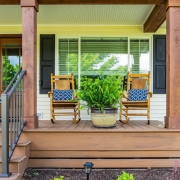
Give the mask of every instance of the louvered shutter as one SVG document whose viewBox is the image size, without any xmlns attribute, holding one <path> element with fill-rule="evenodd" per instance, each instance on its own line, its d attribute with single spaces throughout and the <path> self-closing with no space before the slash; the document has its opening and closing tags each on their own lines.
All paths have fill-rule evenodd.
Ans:
<svg viewBox="0 0 180 180">
<path fill-rule="evenodd" d="M 40 94 L 47 94 L 50 89 L 51 89 L 50 74 L 53 73 L 54 75 L 55 71 L 55 35 L 49 34 L 48 35 L 42 34 L 44 35 L 40 35 Z"/>
<path fill-rule="evenodd" d="M 166 36 L 164 35 L 154 35 L 153 38 L 153 93 L 156 94 L 166 94 Z"/>
</svg>

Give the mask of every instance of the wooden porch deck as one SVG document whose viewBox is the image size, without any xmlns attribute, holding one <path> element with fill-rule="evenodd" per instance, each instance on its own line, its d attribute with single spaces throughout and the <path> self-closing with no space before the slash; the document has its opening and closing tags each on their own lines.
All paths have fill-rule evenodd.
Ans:
<svg viewBox="0 0 180 180">
<path fill-rule="evenodd" d="M 72 122 L 74 121 L 68 120 L 63 120 L 65 121 L 59 120 L 58 120 L 54 123 L 56 124 L 52 124 L 50 120 L 49 121 L 45 120 L 40 120 L 39 123 L 39 128 L 38 128 L 32 131 L 52 130 L 67 131 L 113 131 L 123 131 L 141 131 L 166 131 L 169 129 L 165 129 L 163 126 L 163 122 L 159 121 L 151 121 L 150 125 L 147 124 L 147 121 L 142 121 L 135 120 L 131 121 L 127 124 L 123 124 L 118 121 L 116 122 L 116 126 L 111 128 L 98 128 L 93 126 L 92 121 L 88 120 L 82 120 L 78 123 L 76 124 Z M 33 130 L 28 130 L 31 131 Z"/>
<path fill-rule="evenodd" d="M 31 141 L 31 148 L 30 157 L 28 165 L 30 167 L 55 168 L 83 168 L 83 164 L 88 161 L 93 162 L 94 164 L 94 168 L 138 168 L 169 167 L 173 167 L 175 160 L 180 160 L 180 130 L 170 129 L 164 129 L 161 121 L 151 121 L 151 125 L 147 125 L 147 121 L 131 121 L 127 124 L 123 124 L 118 121 L 117 120 L 116 127 L 112 128 L 95 128 L 90 121 L 81 120 L 78 124 L 75 124 L 71 121 L 57 121 L 53 125 L 50 120 L 47 121 L 39 120 L 39 128 L 24 130 L 20 138 L 21 141 Z"/>
</svg>

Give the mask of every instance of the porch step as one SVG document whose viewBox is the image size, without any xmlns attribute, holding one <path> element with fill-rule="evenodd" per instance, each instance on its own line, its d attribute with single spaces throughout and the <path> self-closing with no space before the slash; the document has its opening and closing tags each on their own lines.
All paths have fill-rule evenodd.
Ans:
<svg viewBox="0 0 180 180">
<path fill-rule="evenodd" d="M 22 168 L 23 170 L 25 165 L 26 168 L 26 161 L 25 163 L 26 157 L 27 156 L 12 156 L 11 160 L 10 161 L 9 168 L 9 172 L 14 173 L 18 173 L 22 172 Z M 0 157 L 0 173 L 2 169 L 2 157 Z"/>
<path fill-rule="evenodd" d="M 19 141 L 11 158 L 9 166 L 9 172 L 13 173 L 15 173 L 8 178 L 5 179 L 13 178 L 15 178 L 11 180 L 20 180 L 24 172 L 27 167 L 28 162 L 30 154 L 30 147 L 31 141 L 26 141 L 28 142 L 23 141 Z M 2 169 L 2 157 L 0 157 L 0 173 Z M 0 153 L 2 156 L 2 144 L 0 141 Z M 2 179 L 1 177 L 0 180 Z M 15 176 L 16 175 L 18 176 Z"/>
<path fill-rule="evenodd" d="M 35 168 L 73 168 L 83 168 L 83 164 L 86 162 L 91 162 L 94 164 L 93 168 L 98 168 L 102 169 L 107 168 L 113 169 L 122 168 L 168 168 L 173 168 L 174 162 L 177 161 L 175 160 L 180 161 L 180 158 L 163 158 L 159 159 L 153 158 L 120 158 L 122 159 L 116 158 L 91 158 L 93 159 L 88 158 L 70 159 L 61 159 L 55 158 L 57 159 L 29 159 L 28 166 L 28 167 Z"/>
<path fill-rule="evenodd" d="M 21 180 L 20 173 L 11 173 L 13 174 L 9 177 L 7 178 L 0 178 L 2 180 Z"/>
<path fill-rule="evenodd" d="M 31 141 L 26 142 L 24 141 L 18 141 L 18 143 L 13 154 L 13 156 L 21 156 L 22 155 L 27 156 L 27 152 L 30 151 L 30 145 Z M 2 144 L 0 141 L 0 155 L 2 155 Z"/>
</svg>

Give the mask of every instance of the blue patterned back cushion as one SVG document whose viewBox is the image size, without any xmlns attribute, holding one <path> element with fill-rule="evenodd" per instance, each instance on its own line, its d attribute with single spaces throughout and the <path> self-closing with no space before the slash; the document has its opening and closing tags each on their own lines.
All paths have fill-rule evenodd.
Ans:
<svg viewBox="0 0 180 180">
<path fill-rule="evenodd" d="M 71 100 L 72 98 L 72 90 L 54 90 L 54 100 Z"/>
<path fill-rule="evenodd" d="M 128 100 L 131 101 L 146 101 L 147 99 L 147 94 L 148 90 L 146 89 L 131 89 L 133 90 L 129 90 L 128 93 L 129 97 Z"/>
</svg>

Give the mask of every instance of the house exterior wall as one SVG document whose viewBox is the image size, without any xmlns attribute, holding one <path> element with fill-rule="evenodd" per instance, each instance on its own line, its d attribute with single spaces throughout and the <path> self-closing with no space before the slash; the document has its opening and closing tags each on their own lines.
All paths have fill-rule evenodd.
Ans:
<svg viewBox="0 0 180 180">
<path fill-rule="evenodd" d="M 50 102 L 47 94 L 39 94 L 39 83 L 40 75 L 39 77 L 40 61 L 40 34 L 55 34 L 56 36 L 56 51 L 55 62 L 57 63 L 58 59 L 58 55 L 57 50 L 58 50 L 57 43 L 58 37 L 77 38 L 81 36 L 99 36 L 103 37 L 110 36 L 116 36 L 114 37 L 120 36 L 137 37 L 141 38 L 142 37 L 146 37 L 151 39 L 150 47 L 150 51 L 151 55 L 150 54 L 151 64 L 150 62 L 151 80 L 152 78 L 153 71 L 152 66 L 152 38 L 153 34 L 151 33 L 143 33 L 143 29 L 142 26 L 38 26 L 37 31 L 37 111 L 39 115 L 39 120 L 46 120 L 50 119 L 50 108 L 49 104 Z M 164 117 L 166 113 L 166 95 L 164 94 L 153 94 L 152 98 L 151 99 L 151 119 L 154 120 L 164 120 Z M 0 27 L 0 34 L 21 34 L 22 32 L 22 27 L 20 26 L 2 26 L 4 27 Z M 84 120 L 90 119 L 90 116 L 88 115 L 86 110 L 82 110 L 81 113 L 81 119 Z M 158 34 L 164 34 L 166 33 L 165 29 L 160 29 L 155 33 Z M 147 117 L 138 117 L 138 119 L 144 119 Z M 57 72 L 57 64 L 55 67 L 55 72 Z M 69 117 L 63 117 L 63 119 L 69 119 Z M 153 89 L 152 86 L 152 80 L 151 83 L 151 89 Z"/>
</svg>

